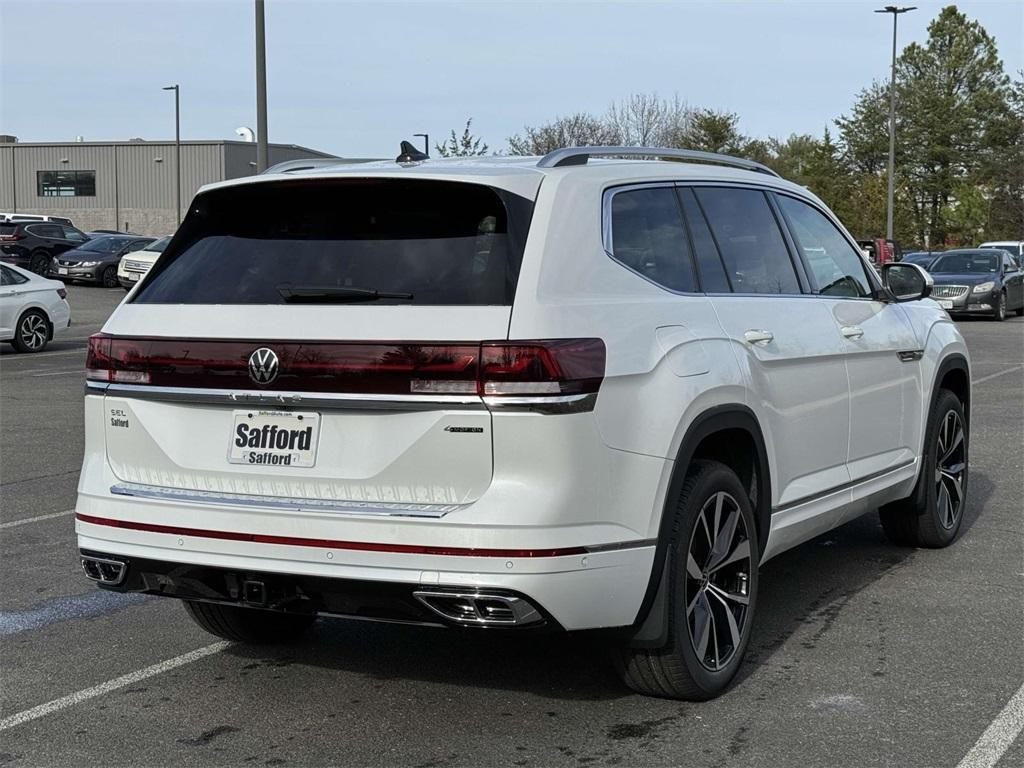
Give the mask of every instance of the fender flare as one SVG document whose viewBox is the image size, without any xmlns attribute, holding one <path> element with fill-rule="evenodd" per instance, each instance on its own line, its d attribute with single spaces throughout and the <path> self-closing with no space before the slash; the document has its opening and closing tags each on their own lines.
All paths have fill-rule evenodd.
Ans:
<svg viewBox="0 0 1024 768">
<path fill-rule="evenodd" d="M 741 429 L 750 436 L 755 446 L 755 464 L 759 495 L 755 501 L 755 514 L 758 530 L 758 552 L 763 551 L 769 533 L 771 513 L 771 475 L 763 434 L 754 412 L 744 404 L 717 405 L 698 415 L 689 426 L 680 444 L 665 497 L 659 525 L 655 554 L 647 589 L 633 625 L 634 633 L 630 641 L 631 646 L 637 648 L 659 647 L 666 642 L 668 627 L 668 546 L 675 513 L 674 508 L 695 452 L 703 439 L 717 432 L 728 429 Z"/>
</svg>

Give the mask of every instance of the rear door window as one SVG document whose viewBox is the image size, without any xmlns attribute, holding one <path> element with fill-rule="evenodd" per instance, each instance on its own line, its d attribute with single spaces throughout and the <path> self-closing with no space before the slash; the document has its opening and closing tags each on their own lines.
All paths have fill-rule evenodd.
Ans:
<svg viewBox="0 0 1024 768">
<path fill-rule="evenodd" d="M 615 260 L 654 283 L 674 291 L 691 292 L 695 290 L 691 253 L 678 202 L 673 187 L 647 187 L 614 192 L 611 201 L 611 242 L 606 244 Z"/>
<path fill-rule="evenodd" d="M 212 304 L 280 304 L 296 300 L 296 292 L 325 302 L 369 300 L 367 292 L 377 291 L 404 296 L 378 299 L 373 303 L 413 305 L 511 305 L 533 207 L 531 200 L 480 184 L 418 180 L 365 179 L 315 180 L 254 184 L 215 190 L 200 197 L 175 239 L 175 247 L 164 252 L 134 300 L 138 303 Z"/>
<path fill-rule="evenodd" d="M 765 194 L 759 190 L 738 188 L 697 187 L 695 193 L 707 220 L 727 270 L 729 279 L 735 293 L 770 294 L 800 294 L 801 288 L 783 236 Z"/>
<path fill-rule="evenodd" d="M 708 225 L 694 195 L 693 189 L 681 188 L 679 194 L 692 241 L 703 291 L 709 293 L 727 293 L 732 290 L 721 258 Z"/>
</svg>

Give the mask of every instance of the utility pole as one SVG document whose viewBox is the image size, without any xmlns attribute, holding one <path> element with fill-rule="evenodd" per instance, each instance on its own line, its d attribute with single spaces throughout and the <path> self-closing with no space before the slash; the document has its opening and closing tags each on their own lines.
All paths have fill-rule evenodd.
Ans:
<svg viewBox="0 0 1024 768">
<path fill-rule="evenodd" d="M 891 13 L 893 18 L 893 30 L 890 91 L 888 181 L 887 214 L 886 236 L 889 241 L 894 240 L 894 197 L 895 131 L 896 72 L 897 34 L 897 20 L 899 15 L 916 9 L 916 7 L 907 7 L 887 6 L 882 9 L 875 10 L 874 13 Z"/>
<path fill-rule="evenodd" d="M 175 145 L 176 149 L 175 158 L 176 177 L 175 196 L 177 223 L 180 227 L 181 221 L 181 176 L 180 153 L 180 89 L 178 84 L 174 84 L 176 85 L 164 87 L 165 91 L 173 90 L 175 95 Z"/>
<path fill-rule="evenodd" d="M 268 167 L 267 106 L 266 81 L 266 57 L 265 34 L 264 0 L 255 0 L 255 41 L 257 120 L 257 173 L 261 173 Z"/>
</svg>

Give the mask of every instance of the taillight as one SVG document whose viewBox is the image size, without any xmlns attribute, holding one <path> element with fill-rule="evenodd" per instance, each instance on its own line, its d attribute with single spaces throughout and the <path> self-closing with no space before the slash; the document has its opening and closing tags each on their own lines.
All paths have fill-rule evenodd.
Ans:
<svg viewBox="0 0 1024 768">
<path fill-rule="evenodd" d="M 602 339 L 570 339 L 528 342 L 486 342 L 481 347 L 481 367 L 478 393 L 483 396 L 552 396 L 597 393 L 604 375 L 606 352 Z"/>
<path fill-rule="evenodd" d="M 0 241 L 9 242 L 13 241 L 17 241 L 25 238 L 25 235 L 21 234 L 14 234 L 12 235 L 0 235 Z"/>
<path fill-rule="evenodd" d="M 465 395 L 491 397 L 554 396 L 597 393 L 604 375 L 606 352 L 601 339 L 568 339 L 533 341 L 500 341 L 457 344 L 332 342 L 288 343 L 249 341 L 188 340 L 122 338 L 99 334 L 90 337 L 87 358 L 87 378 L 96 381 L 182 387 L 385 395 Z M 258 382 L 250 375 L 250 355 L 264 347 L 274 352 L 278 361 L 273 377 Z"/>
<path fill-rule="evenodd" d="M 59 297 L 62 299 L 66 299 L 67 293 L 66 289 L 64 288 L 60 288 L 55 292 L 57 292 Z"/>
</svg>

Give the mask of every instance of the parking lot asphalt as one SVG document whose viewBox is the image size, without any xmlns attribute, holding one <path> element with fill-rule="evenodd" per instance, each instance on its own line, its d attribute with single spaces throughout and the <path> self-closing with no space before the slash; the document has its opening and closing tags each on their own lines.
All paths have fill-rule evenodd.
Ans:
<svg viewBox="0 0 1024 768">
<path fill-rule="evenodd" d="M 887 543 L 873 514 L 772 559 L 762 570 L 760 600 L 748 657 L 733 688 L 717 700 L 699 705 L 634 696 L 618 682 L 594 636 L 512 636 L 321 620 L 308 640 L 297 646 L 252 648 L 217 641 L 192 625 L 176 600 L 100 593 L 80 574 L 72 513 L 82 452 L 82 390 L 85 341 L 124 295 L 120 290 L 70 286 L 74 327 L 42 354 L 17 356 L 6 344 L 0 355 L 0 561 L 7 565 L 0 587 L 0 765 L 232 765 L 573 766 L 596 765 L 780 766 L 927 766 L 988 765 L 1005 750 L 999 766 L 1024 764 L 1024 740 L 998 718 L 1024 683 L 1024 319 L 961 322 L 973 359 L 974 398 L 969 497 L 962 537 L 945 551 L 899 549 Z"/>
</svg>

